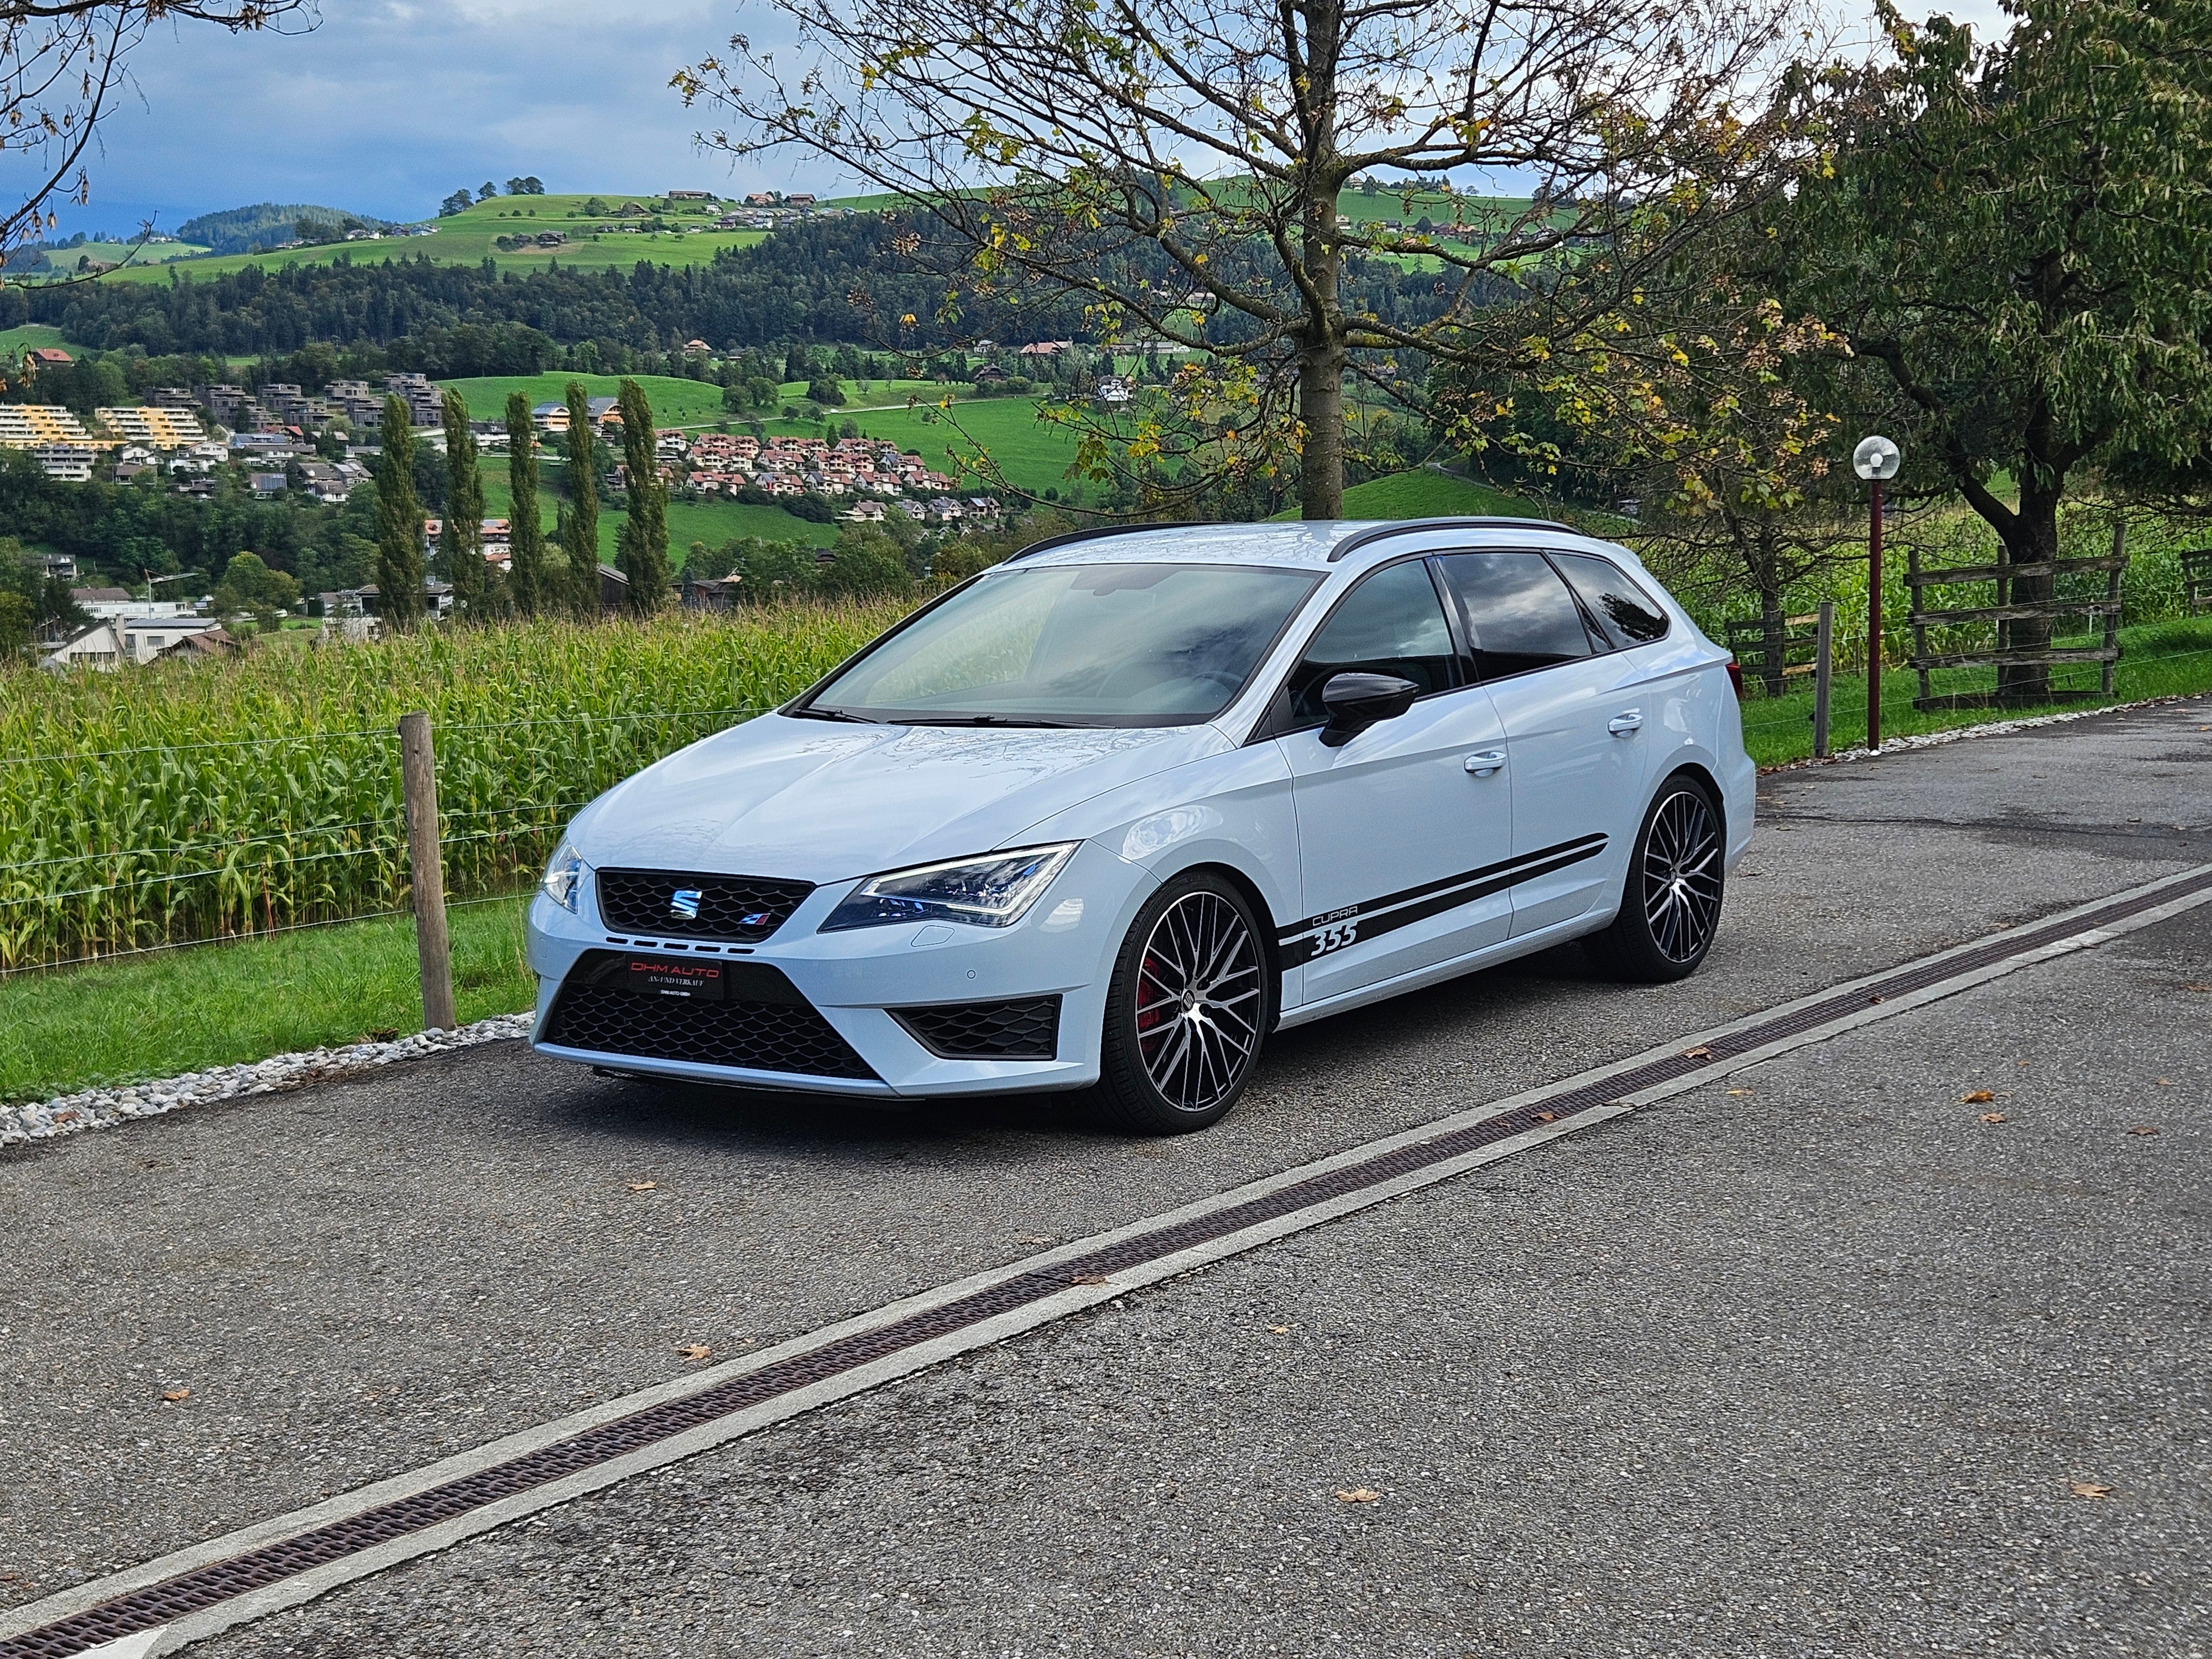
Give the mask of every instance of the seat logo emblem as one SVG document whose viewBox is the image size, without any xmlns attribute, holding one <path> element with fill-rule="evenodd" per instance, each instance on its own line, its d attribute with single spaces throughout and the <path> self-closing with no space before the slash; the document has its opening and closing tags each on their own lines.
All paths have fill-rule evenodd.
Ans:
<svg viewBox="0 0 2212 1659">
<path fill-rule="evenodd" d="M 702 896 L 701 890 L 678 889 L 672 894 L 669 905 L 671 915 L 686 920 L 696 920 L 698 916 Z"/>
</svg>

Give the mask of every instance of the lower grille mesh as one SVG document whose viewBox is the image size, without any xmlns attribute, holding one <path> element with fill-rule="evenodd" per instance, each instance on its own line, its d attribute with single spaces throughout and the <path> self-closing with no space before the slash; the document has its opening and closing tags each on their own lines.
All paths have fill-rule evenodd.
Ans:
<svg viewBox="0 0 2212 1659">
<path fill-rule="evenodd" d="M 1056 1056 L 1060 997 L 1052 995 L 1017 1000 L 892 1009 L 893 1017 L 932 1053 L 942 1058 L 993 1060 L 1050 1060 Z"/>
<path fill-rule="evenodd" d="M 773 976 L 787 1000 L 708 1001 L 638 995 L 617 984 L 595 982 L 594 976 L 610 958 L 608 953 L 591 953 L 580 962 L 563 987 L 546 1024 L 544 1042 L 595 1053 L 659 1059 L 826 1078 L 873 1079 L 875 1072 L 780 973 Z M 775 972 L 747 964 L 755 976 Z"/>
</svg>

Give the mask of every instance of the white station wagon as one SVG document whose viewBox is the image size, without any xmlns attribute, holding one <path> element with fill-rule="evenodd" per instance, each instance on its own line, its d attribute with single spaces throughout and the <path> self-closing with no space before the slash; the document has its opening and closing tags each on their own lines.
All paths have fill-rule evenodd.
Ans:
<svg viewBox="0 0 2212 1659">
<path fill-rule="evenodd" d="M 1108 1116 L 1135 1130 L 1172 1133 L 1212 1124 L 1235 1103 L 1269 1034 L 1577 938 L 1617 977 L 1662 981 L 1693 972 L 1712 945 L 1729 872 L 1752 836 L 1755 770 L 1743 747 L 1734 665 L 1624 548 L 1540 521 L 1456 520 L 1113 528 L 1059 537 L 1018 554 L 927 605 L 787 706 L 678 751 L 600 796 L 574 819 L 530 909 L 529 957 L 541 986 L 533 1042 L 544 1054 L 630 1074 L 891 1098 L 1090 1089 Z"/>
</svg>

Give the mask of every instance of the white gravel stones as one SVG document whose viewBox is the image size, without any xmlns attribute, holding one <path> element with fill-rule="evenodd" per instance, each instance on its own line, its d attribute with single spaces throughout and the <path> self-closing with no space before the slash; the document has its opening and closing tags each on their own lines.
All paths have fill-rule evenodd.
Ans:
<svg viewBox="0 0 2212 1659">
<path fill-rule="evenodd" d="M 88 1090 L 36 1103 L 0 1106 L 0 1148 L 167 1113 L 185 1106 L 292 1089 L 401 1061 L 529 1035 L 533 1016 L 525 1013 L 488 1019 L 453 1030 L 431 1030 L 389 1042 L 365 1042 L 340 1048 L 281 1054 L 258 1062 L 219 1066 L 163 1080 Z"/>
</svg>

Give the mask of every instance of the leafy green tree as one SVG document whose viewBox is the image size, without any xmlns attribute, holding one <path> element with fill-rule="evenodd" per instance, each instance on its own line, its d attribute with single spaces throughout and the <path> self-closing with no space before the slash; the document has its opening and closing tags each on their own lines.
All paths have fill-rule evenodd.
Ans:
<svg viewBox="0 0 2212 1659">
<path fill-rule="evenodd" d="M 511 590 L 515 605 L 526 616 L 536 616 L 546 602 L 544 542 L 538 501 L 535 431 L 526 396 L 519 391 L 510 394 L 505 412 L 509 440 Z"/>
<path fill-rule="evenodd" d="M 659 474 L 653 419 L 649 402 L 637 381 L 627 378 L 621 382 L 620 397 L 628 499 L 627 514 L 618 538 L 618 562 L 629 578 L 629 603 L 636 614 L 650 616 L 665 605 L 672 580 L 667 552 L 666 491 Z"/>
<path fill-rule="evenodd" d="M 567 434 L 567 501 L 560 520 L 562 545 L 568 563 L 568 607 L 580 618 L 590 619 L 599 614 L 599 596 L 597 473 L 593 430 L 588 410 L 588 398 L 581 382 L 571 380 L 565 390 L 569 427 Z"/>
<path fill-rule="evenodd" d="M 1304 517 L 1339 517 L 1344 485 L 1346 381 L 1391 403 L 1418 399 L 1426 377 L 1382 373 L 1401 357 L 1491 364 L 1529 355 L 1617 298 L 1575 276 L 1581 252 L 1615 239 L 1630 221 L 1666 224 L 1668 252 L 1765 176 L 1774 154 L 1758 88 L 1794 36 L 1794 7 L 1720 0 L 1682 9 L 1632 0 L 1134 0 L 1073 10 L 992 0 L 770 0 L 804 47 L 801 65 L 745 39 L 675 77 L 687 100 L 709 100 L 735 118 L 710 141 L 742 155 L 784 145 L 823 155 L 926 209 L 957 273 L 940 313 L 1039 291 L 1080 306 L 1105 339 L 1164 338 L 1194 353 L 1187 394 L 1138 421 L 1071 407 L 1086 472 L 1298 474 Z M 1523 207 L 1454 196 L 1437 235 L 1413 237 L 1340 212 L 1350 182 L 1378 168 L 1390 174 L 1534 175 L 1549 194 Z M 1370 259 L 1401 272 L 1412 253 L 1441 301 L 1419 318 L 1370 298 L 1357 281 Z M 1504 329 L 1499 298 L 1517 295 L 1540 313 Z"/>
<path fill-rule="evenodd" d="M 497 185 L 495 182 L 487 180 L 478 188 L 478 199 L 482 201 L 489 201 L 496 198 L 499 193 Z"/>
<path fill-rule="evenodd" d="M 380 431 L 380 450 L 376 473 L 377 518 L 376 581 L 380 615 L 386 627 L 399 632 L 412 629 L 422 618 L 424 609 L 423 516 L 413 486 L 414 442 L 408 406 L 394 395 L 386 398 Z"/>
<path fill-rule="evenodd" d="M 455 611 L 464 619 L 482 620 L 489 585 L 482 544 L 483 492 L 476 441 L 471 428 L 465 401 L 459 391 L 447 388 L 441 398 L 442 422 L 446 439 L 447 502 L 441 529 L 440 550 L 453 593 Z"/>
<path fill-rule="evenodd" d="M 2035 568 L 2059 556 L 2059 507 L 2076 478 L 2154 463 L 2185 467 L 2212 448 L 2212 196 L 2203 182 L 2212 176 L 2212 0 L 2012 0 L 2009 37 L 1985 47 L 1944 16 L 1912 27 L 1885 0 L 1879 14 L 1893 50 L 1887 62 L 1833 78 L 1838 131 L 1831 165 L 1806 179 L 1788 216 L 1797 303 L 1826 319 L 1886 382 L 1884 417 L 1902 419 L 1907 484 L 1954 488 L 1997 534 L 2004 562 L 2027 567 L 2008 588 L 2016 604 L 2052 598 L 2054 577 Z M 2026 661 L 2001 670 L 2000 695 L 2033 702 L 2049 691 L 2049 665 Z M 2005 643 L 2028 653 L 2050 648 L 2047 617 L 2004 623 Z M 2009 475 L 2019 496 L 2008 502 L 2000 475 Z"/>
<path fill-rule="evenodd" d="M 815 585 L 822 592 L 836 596 L 858 598 L 900 593 L 910 591 L 914 581 L 902 548 L 887 532 L 876 527 L 845 526 L 839 531 L 830 562 L 820 570 Z"/>
<path fill-rule="evenodd" d="M 33 637 L 33 605 L 32 601 L 21 593 L 10 590 L 0 590 L 0 663 L 28 653 Z"/>
<path fill-rule="evenodd" d="M 264 620 L 264 628 L 273 624 L 276 611 L 297 609 L 301 596 L 299 583 L 289 574 L 271 569 L 264 560 L 252 551 L 242 551 L 231 557 L 211 600 L 213 610 L 219 615 L 252 614 Z"/>
<path fill-rule="evenodd" d="M 450 216 L 465 210 L 473 204 L 473 199 L 470 191 L 464 187 L 453 192 L 442 201 L 439 210 L 439 216 Z"/>
<path fill-rule="evenodd" d="M 507 186 L 507 193 L 512 196 L 537 196 L 544 194 L 544 187 L 541 181 L 533 175 L 509 179 Z"/>
</svg>

